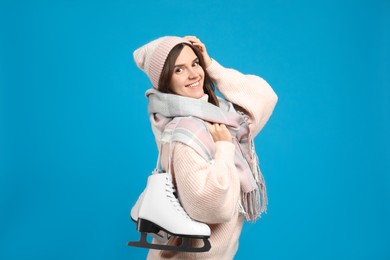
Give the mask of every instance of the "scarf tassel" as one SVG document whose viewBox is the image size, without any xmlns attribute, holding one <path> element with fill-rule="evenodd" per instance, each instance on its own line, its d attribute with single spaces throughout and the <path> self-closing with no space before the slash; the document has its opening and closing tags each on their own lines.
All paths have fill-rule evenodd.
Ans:
<svg viewBox="0 0 390 260">
<path fill-rule="evenodd" d="M 241 192 L 241 200 L 242 212 L 245 217 L 246 220 L 249 221 L 256 222 L 257 219 L 261 217 L 261 214 L 266 212 L 268 201 L 265 185 L 263 183 L 259 183 L 258 188 L 250 192 Z"/>
<path fill-rule="evenodd" d="M 252 172 L 256 181 L 257 187 L 256 189 L 250 192 L 241 192 L 241 198 L 242 212 L 245 216 L 246 220 L 255 222 L 260 217 L 262 213 L 266 213 L 267 206 L 268 200 L 264 178 L 259 167 L 259 162 L 257 154 L 256 154 L 253 140 L 250 135 L 250 140 L 252 140 L 251 145 Z"/>
</svg>

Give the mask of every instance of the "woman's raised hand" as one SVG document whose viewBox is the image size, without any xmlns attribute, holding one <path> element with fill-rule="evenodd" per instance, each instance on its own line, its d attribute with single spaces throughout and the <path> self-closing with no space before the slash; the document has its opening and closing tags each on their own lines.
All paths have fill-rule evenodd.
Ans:
<svg viewBox="0 0 390 260">
<path fill-rule="evenodd" d="M 184 38 L 191 42 L 193 45 L 194 46 L 199 49 L 202 54 L 203 58 L 205 62 L 206 68 L 210 65 L 212 61 L 210 57 L 207 52 L 207 50 L 205 44 L 202 43 L 197 37 L 193 36 L 185 36 Z"/>
<path fill-rule="evenodd" d="M 229 131 L 226 126 L 227 125 L 215 123 L 213 124 L 212 124 L 208 122 L 205 122 L 212 137 L 214 141 L 215 142 L 219 141 L 223 141 L 232 142 L 232 137 Z"/>
</svg>

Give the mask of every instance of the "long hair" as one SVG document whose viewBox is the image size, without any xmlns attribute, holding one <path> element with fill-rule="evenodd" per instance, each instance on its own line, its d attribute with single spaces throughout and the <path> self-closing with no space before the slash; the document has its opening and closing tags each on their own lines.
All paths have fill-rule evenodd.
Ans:
<svg viewBox="0 0 390 260">
<path fill-rule="evenodd" d="M 219 106 L 219 102 L 215 93 L 215 85 L 208 74 L 206 68 L 204 60 L 202 55 L 199 50 L 195 47 L 189 44 L 185 43 L 181 43 L 172 48 L 165 62 L 160 76 L 158 86 L 159 84 L 158 90 L 164 93 L 173 93 L 171 89 L 171 82 L 174 70 L 175 64 L 177 58 L 180 54 L 185 45 L 189 46 L 194 52 L 199 60 L 200 65 L 204 71 L 204 80 L 203 89 L 204 93 L 208 95 L 208 102 L 214 104 L 215 106 Z"/>
</svg>

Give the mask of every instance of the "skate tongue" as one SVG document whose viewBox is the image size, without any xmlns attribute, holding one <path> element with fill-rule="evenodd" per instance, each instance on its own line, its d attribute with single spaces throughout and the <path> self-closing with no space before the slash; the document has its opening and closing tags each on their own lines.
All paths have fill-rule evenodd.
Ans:
<svg viewBox="0 0 390 260">
<path fill-rule="evenodd" d="M 169 197 L 172 204 L 181 214 L 187 218 L 190 218 L 183 208 L 182 207 L 178 199 L 176 194 L 177 194 L 176 190 L 171 181 L 169 177 L 167 177 L 166 186 L 167 196 Z"/>
</svg>

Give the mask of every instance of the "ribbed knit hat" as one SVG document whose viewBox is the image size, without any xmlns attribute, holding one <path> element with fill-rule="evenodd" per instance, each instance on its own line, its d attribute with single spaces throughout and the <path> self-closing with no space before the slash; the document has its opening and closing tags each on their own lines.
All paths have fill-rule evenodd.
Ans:
<svg viewBox="0 0 390 260">
<path fill-rule="evenodd" d="M 158 87 L 158 82 L 166 59 L 171 50 L 179 43 L 186 43 L 190 44 L 190 42 L 184 38 L 179 37 L 175 36 L 165 36 L 150 42 L 146 44 L 134 51 L 133 55 L 135 62 L 140 69 L 146 73 L 152 83 L 153 87 L 157 89 Z"/>
</svg>

